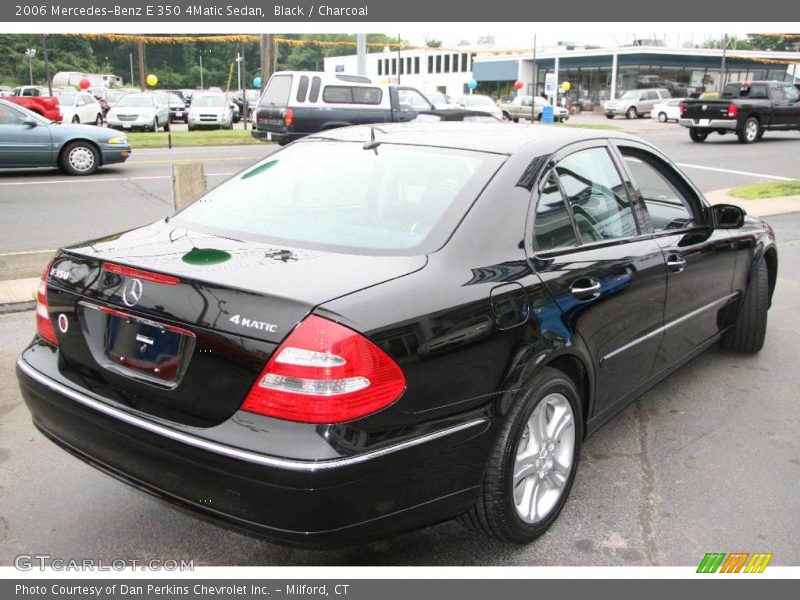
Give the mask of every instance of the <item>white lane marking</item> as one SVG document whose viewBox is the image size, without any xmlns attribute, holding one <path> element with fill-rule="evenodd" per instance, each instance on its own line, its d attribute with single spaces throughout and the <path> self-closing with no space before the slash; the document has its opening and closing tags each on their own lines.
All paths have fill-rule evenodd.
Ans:
<svg viewBox="0 0 800 600">
<path fill-rule="evenodd" d="M 55 184 L 88 183 L 102 183 L 122 181 L 157 180 L 164 179 L 171 179 L 172 175 L 161 175 L 157 176 L 145 176 L 133 177 L 111 178 L 81 178 L 58 180 L 44 180 L 17 182 L 0 182 L 0 186 L 23 186 L 32 185 Z M 224 172 L 222 173 L 207 173 L 206 177 L 213 177 L 230 176 L 235 174 L 235 172 Z"/>
<path fill-rule="evenodd" d="M 792 181 L 793 178 L 765 174 L 729 169 L 683 163 L 675 163 L 680 167 L 685 168 L 689 168 L 732 174 L 758 178 L 762 178 L 783 181 Z"/>
</svg>

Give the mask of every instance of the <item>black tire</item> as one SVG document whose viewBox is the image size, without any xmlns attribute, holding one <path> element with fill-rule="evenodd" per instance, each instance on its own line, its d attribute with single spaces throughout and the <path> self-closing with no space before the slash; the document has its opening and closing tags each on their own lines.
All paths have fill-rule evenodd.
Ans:
<svg viewBox="0 0 800 600">
<path fill-rule="evenodd" d="M 92 174 L 96 172 L 100 165 L 100 156 L 98 151 L 95 146 L 87 142 L 81 141 L 76 141 L 67 145 L 62 152 L 59 161 L 62 170 L 71 175 L 83 176 Z M 81 168 L 81 164 L 87 165 Z"/>
<path fill-rule="evenodd" d="M 765 261 L 762 257 L 755 266 L 755 270 L 740 302 L 738 314 L 734 326 L 723 334 L 720 346 L 727 350 L 743 353 L 756 353 L 760 351 L 765 341 L 769 303 L 769 278 L 768 269 Z"/>
<path fill-rule="evenodd" d="M 636 108 L 632 106 L 626 111 L 626 118 L 629 119 L 634 119 L 639 117 L 638 113 Z"/>
<path fill-rule="evenodd" d="M 158 118 L 154 116 L 154 120 L 150 128 L 151 133 L 152 132 L 157 132 L 159 128 Z"/>
<path fill-rule="evenodd" d="M 191 125 L 187 123 L 187 130 L 190 132 L 194 131 L 195 128 Z"/>
<path fill-rule="evenodd" d="M 74 115 L 71 121 L 72 124 L 80 124 L 80 120 L 78 116 L 79 115 Z"/>
<path fill-rule="evenodd" d="M 511 117 L 509 113 L 504 111 L 502 114 L 503 118 L 504 119 L 508 121 L 512 120 L 511 119 Z"/>
<path fill-rule="evenodd" d="M 485 535 L 491 536 L 506 542 L 522 544 L 528 543 L 545 533 L 555 520 L 566 502 L 575 477 L 583 432 L 583 422 L 578 391 L 573 381 L 560 371 L 547 366 L 529 382 L 509 410 L 497 441 L 488 462 L 478 500 L 470 510 L 459 517 L 460 522 L 467 527 Z M 525 522 L 519 515 L 515 506 L 513 482 L 513 470 L 516 454 L 529 417 L 540 402 L 551 393 L 559 393 L 567 399 L 572 411 L 574 426 L 574 445 L 572 462 L 560 497 L 543 519 L 534 523 Z"/>
<path fill-rule="evenodd" d="M 102 126 L 103 124 L 103 117 L 101 113 L 98 113 L 95 120 L 95 125 L 98 126 Z"/>
<path fill-rule="evenodd" d="M 611 114 L 606 114 L 606 118 L 609 119 L 614 119 L 615 115 Z"/>
<path fill-rule="evenodd" d="M 519 119 L 518 117 L 514 117 L 513 120 L 514 123 L 519 123 Z"/>
<path fill-rule="evenodd" d="M 163 129 L 164 132 L 169 132 L 171 128 L 171 124 L 169 120 L 166 120 L 168 121 L 164 124 Z"/>
<path fill-rule="evenodd" d="M 689 130 L 689 134 L 692 141 L 700 143 L 704 142 L 708 136 L 708 132 L 699 129 L 692 126 Z"/>
<path fill-rule="evenodd" d="M 760 122 L 754 117 L 748 117 L 740 128 L 736 131 L 738 140 L 740 143 L 745 144 L 753 143 L 759 139 L 760 139 L 761 127 Z"/>
<path fill-rule="evenodd" d="M 666 113 L 662 112 L 660 112 L 657 117 L 659 122 L 662 123 L 666 123 L 668 120 Z"/>
</svg>

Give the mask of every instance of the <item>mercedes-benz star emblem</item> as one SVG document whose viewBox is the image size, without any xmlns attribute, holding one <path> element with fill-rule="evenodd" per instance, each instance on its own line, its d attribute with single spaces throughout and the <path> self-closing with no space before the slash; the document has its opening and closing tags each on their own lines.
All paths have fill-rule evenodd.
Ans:
<svg viewBox="0 0 800 600">
<path fill-rule="evenodd" d="M 142 286 L 142 282 L 138 279 L 134 278 L 128 280 L 125 285 L 122 292 L 122 300 L 126 305 L 131 307 L 137 304 L 141 298 L 143 289 Z"/>
</svg>

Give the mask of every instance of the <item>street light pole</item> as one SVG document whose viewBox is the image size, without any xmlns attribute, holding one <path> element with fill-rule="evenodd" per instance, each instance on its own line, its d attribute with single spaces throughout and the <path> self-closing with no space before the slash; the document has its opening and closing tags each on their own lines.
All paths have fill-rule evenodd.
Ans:
<svg viewBox="0 0 800 600">
<path fill-rule="evenodd" d="M 203 66 L 202 49 L 199 57 L 200 75 L 200 88 L 204 90 L 203 70 Z"/>
<path fill-rule="evenodd" d="M 36 54 L 36 48 L 27 48 L 25 51 L 25 55 L 29 60 L 29 71 L 30 85 L 33 86 L 33 78 L 32 61 Z"/>
<path fill-rule="evenodd" d="M 133 60 L 132 53 L 133 52 L 129 53 L 130 71 L 130 85 L 133 86 L 134 84 L 134 73 Z"/>
</svg>

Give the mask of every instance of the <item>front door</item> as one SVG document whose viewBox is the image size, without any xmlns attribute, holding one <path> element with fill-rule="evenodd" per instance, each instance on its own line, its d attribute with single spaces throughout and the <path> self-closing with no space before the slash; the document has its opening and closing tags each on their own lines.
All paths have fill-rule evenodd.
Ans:
<svg viewBox="0 0 800 600">
<path fill-rule="evenodd" d="M 663 337 L 654 366 L 654 373 L 659 372 L 683 358 L 719 333 L 724 308 L 732 302 L 731 286 L 735 262 L 735 255 L 732 238 L 726 230 L 715 230 L 706 223 L 699 194 L 688 181 L 664 159 L 642 145 L 619 142 L 618 147 L 633 184 L 644 208 L 648 229 L 654 231 L 654 239 L 663 251 L 667 267 L 667 283 Z"/>
<path fill-rule="evenodd" d="M 579 336 L 591 355 L 595 374 L 595 401 L 593 415 L 599 414 L 633 391 L 649 377 L 660 342 L 660 332 L 663 322 L 666 275 L 664 256 L 658 244 L 647 236 L 641 236 L 634 207 L 609 147 L 601 140 L 563 152 L 556 158 L 554 167 L 539 189 L 534 219 L 532 265 L 557 303 L 571 330 Z"/>
<path fill-rule="evenodd" d="M 53 147 L 49 127 L 43 122 L 37 119 L 35 126 L 25 122 L 28 117 L 23 111 L 9 105 L 0 103 L 0 166 L 7 167 L 42 166 L 49 166 L 53 158 Z"/>
</svg>

